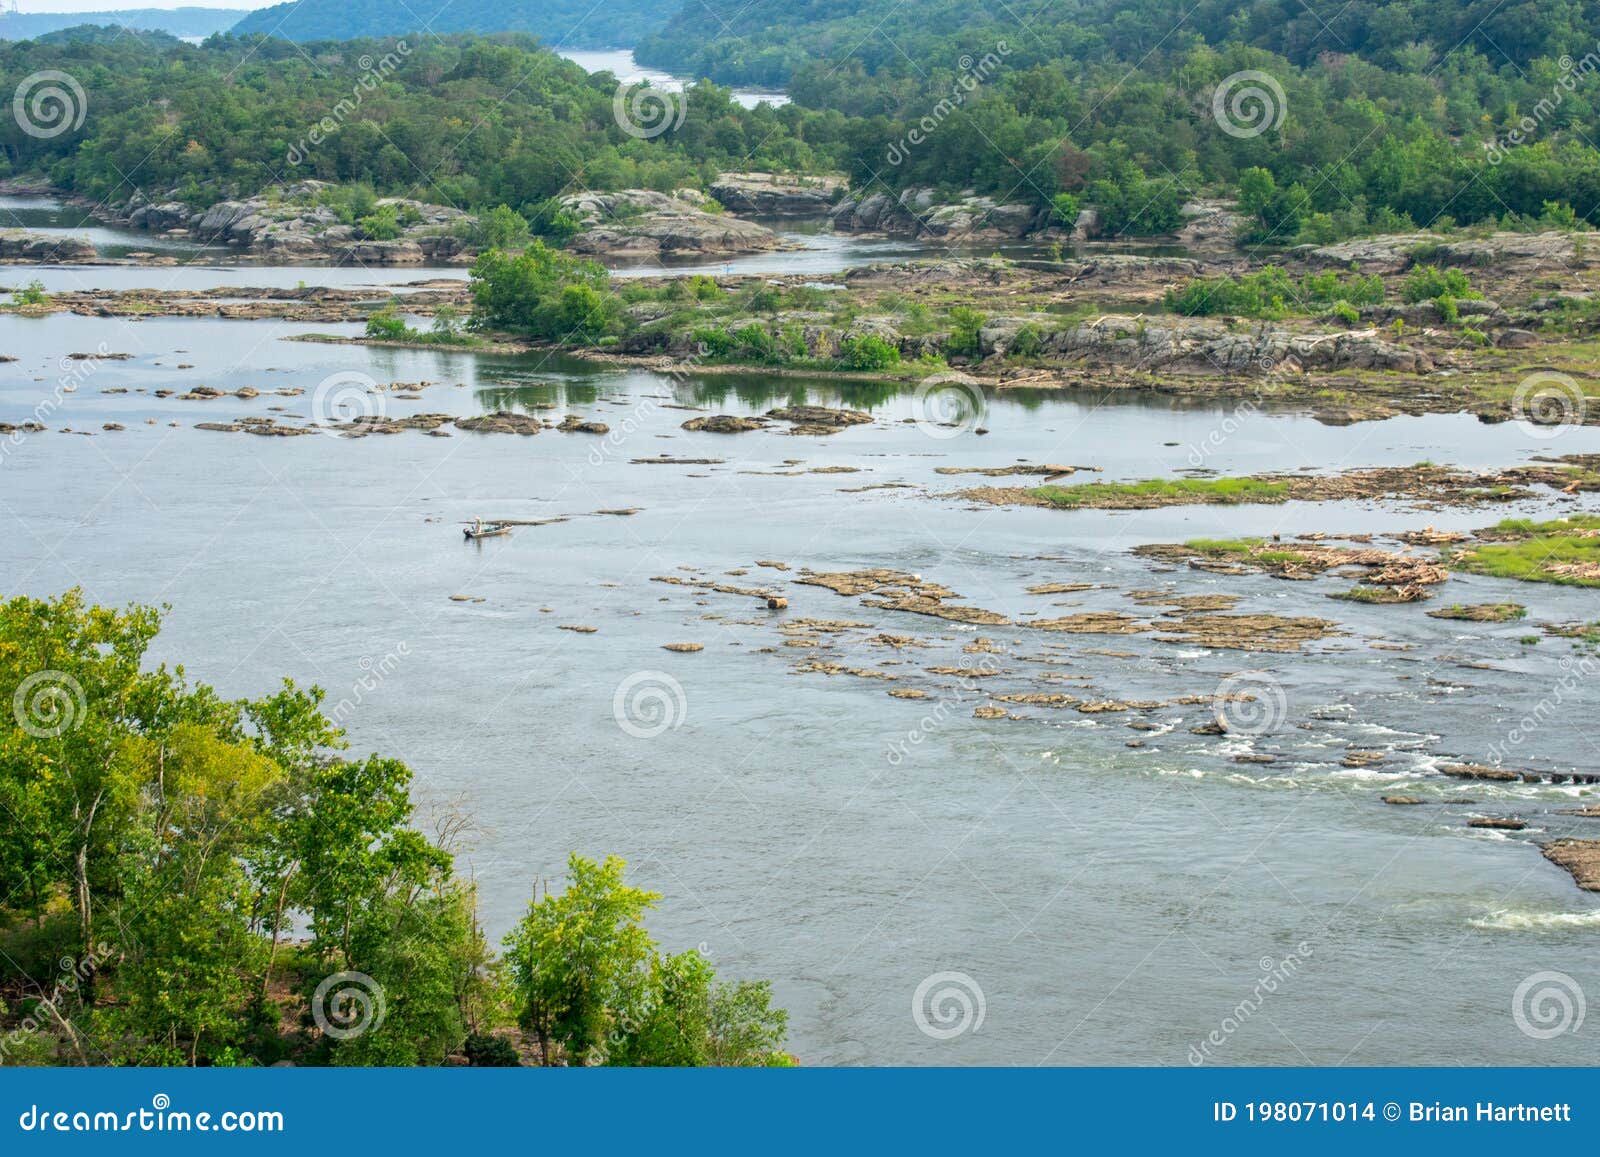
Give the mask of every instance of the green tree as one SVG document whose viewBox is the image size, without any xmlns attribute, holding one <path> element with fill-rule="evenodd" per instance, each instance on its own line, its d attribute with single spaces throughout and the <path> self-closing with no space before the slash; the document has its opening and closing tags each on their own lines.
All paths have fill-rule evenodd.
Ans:
<svg viewBox="0 0 1600 1157">
<path fill-rule="evenodd" d="M 652 953 L 652 942 L 641 922 L 644 914 L 661 897 L 624 884 L 624 862 L 613 856 L 598 864 L 575 853 L 568 858 L 568 885 L 560 894 L 539 897 L 504 943 L 520 1022 L 540 1043 L 546 1064 L 555 1064 L 558 1053 L 574 1063 L 585 1064 L 601 1049 L 613 1027 L 639 1021 Z"/>
</svg>

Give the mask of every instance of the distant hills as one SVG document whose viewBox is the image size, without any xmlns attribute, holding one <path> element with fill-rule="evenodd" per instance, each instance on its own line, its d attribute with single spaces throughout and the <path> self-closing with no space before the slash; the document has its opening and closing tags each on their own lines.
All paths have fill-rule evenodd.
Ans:
<svg viewBox="0 0 1600 1157">
<path fill-rule="evenodd" d="M 173 9 L 141 9 L 59 13 L 0 13 L 0 40 L 24 40 L 83 25 L 123 27 L 144 31 L 163 31 L 179 37 L 201 38 L 230 29 L 247 11 L 243 9 L 224 9 L 193 7 L 181 7 Z"/>
<path fill-rule="evenodd" d="M 464 32 L 521 32 L 533 34 L 550 47 L 567 48 L 631 47 L 641 36 L 659 29 L 676 8 L 676 0 L 537 0 L 518 4 L 502 0 L 293 0 L 249 13 L 232 28 L 236 34 L 265 34 L 298 42 L 392 36 L 423 31 L 439 35 Z"/>
</svg>

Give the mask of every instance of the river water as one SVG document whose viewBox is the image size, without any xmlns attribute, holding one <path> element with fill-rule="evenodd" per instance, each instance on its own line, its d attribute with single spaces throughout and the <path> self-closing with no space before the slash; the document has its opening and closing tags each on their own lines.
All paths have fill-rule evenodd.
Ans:
<svg viewBox="0 0 1600 1157">
<path fill-rule="evenodd" d="M 1437 765 L 1482 754 L 1574 668 L 1566 641 L 1521 642 L 1535 623 L 1598 619 L 1593 592 L 1453 577 L 1445 600 L 1525 602 L 1529 619 L 1498 627 L 1433 620 L 1419 606 L 1369 607 L 1320 597 L 1347 584 L 1173 572 L 1127 553 L 1132 546 L 1206 536 L 1475 526 L 1553 503 L 1469 512 L 1369 503 L 1099 512 L 976 507 L 950 493 L 979 481 L 936 469 L 1030 461 L 1101 466 L 1105 479 L 1168 475 L 1227 428 L 1205 465 L 1222 473 L 1434 462 L 1497 467 L 1549 452 L 1600 452 L 1600 431 L 1582 428 L 1558 442 L 1444 415 L 1329 428 L 1301 415 L 1019 391 L 988 398 L 981 436 L 922 423 L 909 392 L 777 376 L 674 378 L 548 357 L 496 357 L 285 341 L 308 327 L 272 321 L 0 316 L 0 422 L 42 417 L 49 431 L 0 442 L 0 592 L 46 594 L 79 585 L 94 602 L 170 604 L 157 655 L 233 696 L 268 693 L 284 675 L 326 687 L 354 747 L 406 757 L 425 810 L 461 805 L 479 821 L 461 865 L 479 879 L 486 924 L 497 937 L 519 916 L 536 880 L 559 880 L 568 850 L 625 856 L 635 881 L 665 894 L 651 927 L 668 948 L 702 945 L 727 975 L 770 978 L 792 1017 L 791 1047 L 806 1063 L 1189 1064 L 1204 1041 L 1212 1063 L 1600 1063 L 1595 1027 L 1540 1040 L 1519 1029 L 1512 997 L 1525 977 L 1558 970 L 1599 994 L 1600 903 L 1540 857 L 1534 841 L 1597 822 L 1558 815 L 1596 788 L 1444 781 Z M 1030 616 L 1135 608 L 1126 592 L 1154 588 L 1242 595 L 1240 610 L 1324 615 L 1346 632 L 1301 654 L 1255 655 L 1121 636 L 1047 634 L 1026 627 Z M 605 420 L 613 434 L 259 438 L 194 429 L 204 419 L 319 416 L 338 374 L 431 385 L 362 402 L 394 415 L 517 408 Z M 1268 672 L 1286 690 L 1283 726 L 1256 739 L 1194 735 L 1208 705 L 1102 715 L 1018 706 L 1019 719 L 974 719 L 987 694 L 1047 690 L 1169 700 L 1251 672 Z M 403 281 L 435 272 L 191 266 L 0 269 L 0 284 L 294 284 Z M 793 581 L 801 571 L 876 567 L 916 572 L 1019 624 L 985 629 L 879 608 Z M 755 414 L 796 400 L 869 408 L 876 421 L 829 437 L 692 434 L 679 426 L 696 412 Z M 1595 770 L 1593 682 L 1580 684 L 1516 754 L 1524 766 Z M 974 1011 L 957 1036 L 911 1011 L 917 989 L 962 991 Z M 742 595 L 651 581 L 659 576 L 774 589 L 790 599 L 779 614 Z M 458 524 L 475 516 L 552 521 L 466 544 Z M 201 384 L 263 391 L 252 401 L 155 398 Z M 1533 820 L 1525 833 L 1468 829 L 1467 817 L 1515 812 Z M 1386 791 L 1477 801 L 1426 807 L 1383 806 Z M 899 679 L 795 671 L 811 657 Z M 1374 769 L 1341 766 L 1350 748 L 1389 753 Z M 1088 582 L 1094 589 L 1042 598 L 1026 586 Z M 1000 672 L 968 680 L 928 672 L 982 663 Z M 858 627 L 779 630 L 796 619 L 845 620 Z M 872 248 L 837 238 L 835 266 Z M 664 453 L 717 465 L 633 464 Z M 889 697 L 895 687 L 926 689 L 925 701 Z"/>
<path fill-rule="evenodd" d="M 576 63 L 586 71 L 592 73 L 604 71 L 612 73 L 621 83 L 632 84 L 647 81 L 653 87 L 672 92 L 682 91 L 685 82 L 683 78 L 638 64 L 631 50 L 621 49 L 597 50 L 558 50 L 557 54 Z M 776 108 L 790 102 L 788 96 L 782 92 L 735 88 L 731 90 L 733 99 L 744 108 L 754 108 L 757 104 L 766 103 Z"/>
</svg>

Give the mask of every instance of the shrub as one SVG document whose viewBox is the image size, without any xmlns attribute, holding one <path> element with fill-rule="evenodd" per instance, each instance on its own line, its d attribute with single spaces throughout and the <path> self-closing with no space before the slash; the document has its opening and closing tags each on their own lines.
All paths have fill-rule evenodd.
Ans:
<svg viewBox="0 0 1600 1157">
<path fill-rule="evenodd" d="M 979 333 L 986 319 L 984 315 L 967 307 L 957 307 L 950 312 L 949 318 L 951 330 L 944 347 L 946 354 L 976 356 L 980 351 L 980 342 Z"/>
<path fill-rule="evenodd" d="M 412 332 L 402 319 L 390 310 L 384 310 L 372 314 L 366 323 L 365 332 L 367 337 L 385 340 L 404 340 L 412 336 Z"/>
<path fill-rule="evenodd" d="M 900 363 L 900 355 L 897 348 L 884 339 L 874 334 L 862 334 L 845 338 L 841 343 L 841 355 L 849 368 L 865 370 L 881 370 Z"/>
<path fill-rule="evenodd" d="M 1070 230 L 1075 227 L 1081 212 L 1081 208 L 1078 198 L 1070 193 L 1059 193 L 1051 198 L 1051 223 L 1062 229 Z"/>
<path fill-rule="evenodd" d="M 1467 274 L 1459 269 L 1438 267 L 1430 264 L 1418 264 L 1408 274 L 1402 290 L 1403 301 L 1411 305 L 1448 296 L 1458 299 L 1468 299 L 1480 296 L 1472 290 Z"/>
</svg>

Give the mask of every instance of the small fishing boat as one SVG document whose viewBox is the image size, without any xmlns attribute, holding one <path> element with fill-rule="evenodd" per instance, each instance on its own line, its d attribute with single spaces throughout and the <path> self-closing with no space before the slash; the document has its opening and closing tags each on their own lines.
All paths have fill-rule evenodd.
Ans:
<svg viewBox="0 0 1600 1157">
<path fill-rule="evenodd" d="M 512 528 L 509 523 L 485 522 L 480 518 L 463 528 L 464 537 L 469 540 L 508 535 Z"/>
</svg>

